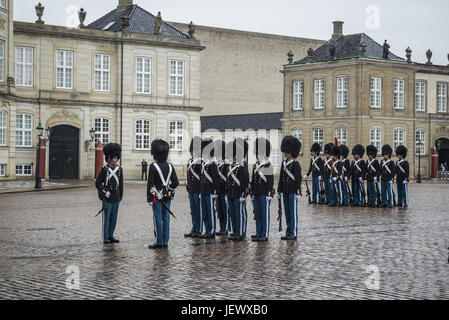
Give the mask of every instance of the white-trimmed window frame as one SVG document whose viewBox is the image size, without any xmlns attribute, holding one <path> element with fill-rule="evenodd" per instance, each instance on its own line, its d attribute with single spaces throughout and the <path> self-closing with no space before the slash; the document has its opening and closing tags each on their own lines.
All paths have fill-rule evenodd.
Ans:
<svg viewBox="0 0 449 320">
<path fill-rule="evenodd" d="M 415 86 L 415 111 L 420 112 L 425 112 L 427 108 L 427 82 L 425 81 L 416 81 Z"/>
<path fill-rule="evenodd" d="M 34 48 L 25 46 L 16 46 L 15 53 L 16 53 L 15 60 L 15 82 L 16 86 L 29 87 L 33 87 L 34 83 Z M 30 79 L 26 79 L 26 71 L 28 68 L 30 71 Z M 31 52 L 31 62 L 27 61 L 27 53 Z M 23 66 L 21 67 L 23 73 L 21 77 L 19 77 L 19 66 Z M 23 51 L 21 55 L 23 60 L 19 61 L 19 51 Z M 18 82 L 20 78 L 23 82 Z"/>
<path fill-rule="evenodd" d="M 151 120 L 147 119 L 137 119 L 135 122 L 135 142 L 136 150 L 151 150 Z"/>
<path fill-rule="evenodd" d="M 27 176 L 32 176 L 33 172 L 33 166 L 30 164 L 16 164 L 16 176 L 22 176 L 26 177 Z M 18 169 L 21 168 L 20 170 Z M 25 173 L 28 172 L 30 173 Z M 21 173 L 18 173 L 19 172 Z"/>
<path fill-rule="evenodd" d="M 321 150 L 324 150 L 324 129 L 320 128 L 314 128 L 312 131 L 312 144 L 315 143 L 319 143 L 321 147 Z"/>
<path fill-rule="evenodd" d="M 345 128 L 337 128 L 336 133 L 336 135 L 338 142 L 339 145 L 346 145 L 347 147 L 347 129 Z"/>
<path fill-rule="evenodd" d="M 0 163 L 0 177 L 4 177 L 6 176 L 7 168 L 7 164 L 3 163 Z"/>
<path fill-rule="evenodd" d="M 183 151 L 184 135 L 183 137 L 184 131 L 184 121 L 174 120 L 169 122 L 169 142 L 170 150 L 175 151 Z"/>
<path fill-rule="evenodd" d="M 169 96 L 184 96 L 185 88 L 185 61 L 178 59 L 169 59 Z M 182 65 L 182 72 L 180 72 L 180 65 Z M 175 68 L 173 70 L 173 62 Z"/>
<path fill-rule="evenodd" d="M 152 95 L 152 69 L 153 65 L 152 61 L 152 57 L 142 56 L 137 56 L 135 63 L 135 92 L 139 94 L 145 94 Z M 146 87 L 146 77 L 148 77 L 148 87 Z M 139 69 L 139 59 L 141 62 L 141 69 Z M 148 66 L 148 71 L 144 69 Z M 139 79 L 139 75 L 142 77 Z"/>
<path fill-rule="evenodd" d="M 16 147 L 23 148 L 31 148 L 33 145 L 33 116 L 32 114 L 24 113 L 17 113 L 16 116 L 15 138 L 16 143 Z M 21 124 L 22 124 L 19 128 L 18 122 L 18 118 L 21 117 Z M 25 144 L 26 139 L 26 136 L 29 136 L 29 144 Z M 26 129 L 26 121 L 30 122 L 30 127 Z M 19 131 L 21 134 L 21 140 L 20 142 L 18 141 L 19 133 L 18 135 Z"/>
<path fill-rule="evenodd" d="M 401 128 L 397 128 L 393 130 L 393 151 L 395 154 L 397 146 L 401 145 L 405 146 L 406 144 L 406 130 L 405 130 Z"/>
<path fill-rule="evenodd" d="M 5 75 L 4 77 L 5 69 L 5 46 L 6 44 L 5 40 L 1 39 L 0 40 L 0 82 L 5 82 Z"/>
<path fill-rule="evenodd" d="M 7 111 L 3 110 L 0 110 L 0 146 L 5 146 L 7 145 L 8 121 L 8 115 Z"/>
<path fill-rule="evenodd" d="M 447 113 L 448 111 L 448 96 L 449 84 L 444 82 L 437 82 L 437 113 Z M 440 88 L 445 88 L 442 92 Z"/>
<path fill-rule="evenodd" d="M 55 65 L 55 83 L 57 89 L 73 89 L 74 59 L 74 51 L 68 50 L 60 50 L 56 50 Z M 62 77 L 62 86 L 58 84 L 60 80 L 60 74 Z M 60 58 L 60 54 L 62 54 L 62 64 Z"/>
<path fill-rule="evenodd" d="M 292 131 L 292 136 L 296 137 L 302 144 L 302 129 L 296 129 Z"/>
<path fill-rule="evenodd" d="M 370 144 L 374 146 L 378 149 L 378 154 L 382 153 L 381 152 L 382 144 L 382 132 L 383 132 L 382 128 L 378 127 L 372 127 L 370 131 Z M 373 134 L 374 132 L 374 136 Z"/>
<path fill-rule="evenodd" d="M 99 92 L 111 92 L 111 55 L 102 53 L 94 53 L 94 62 L 93 60 L 94 68 L 94 79 L 93 83 L 94 91 Z M 98 65 L 97 63 L 97 58 L 101 59 Z M 100 87 L 97 87 L 98 80 L 100 84 Z M 107 57 L 107 68 L 105 62 Z"/>
<path fill-rule="evenodd" d="M 325 102 L 326 96 L 325 87 L 326 89 L 325 79 L 314 79 L 314 110 L 324 110 L 325 108 Z"/>
<path fill-rule="evenodd" d="M 349 101 L 349 77 L 347 76 L 338 76 L 336 79 L 336 108 L 339 109 L 343 109 L 348 107 Z"/>
<path fill-rule="evenodd" d="M 382 90 L 383 80 L 381 77 L 371 76 L 370 79 L 370 107 L 374 109 L 381 109 L 382 107 Z"/>
<path fill-rule="evenodd" d="M 393 108 L 396 110 L 404 110 L 405 108 L 405 80 L 400 78 L 397 78 L 393 80 Z"/>
<path fill-rule="evenodd" d="M 301 81 L 294 81 L 292 86 L 293 90 L 293 110 L 296 111 L 301 111 L 303 110 L 304 102 L 304 81 L 300 80 Z"/>
<path fill-rule="evenodd" d="M 112 121 L 108 118 L 104 117 L 96 117 L 93 122 L 93 126 L 95 131 L 94 136 L 94 140 L 95 146 L 100 140 L 104 146 L 110 142 L 111 122 Z M 107 122 L 107 131 L 105 125 Z M 105 136 L 107 139 L 107 141 L 105 141 Z"/>
<path fill-rule="evenodd" d="M 421 156 L 425 156 L 426 154 L 426 131 L 423 129 L 416 129 L 415 134 L 415 152 L 418 157 L 419 153 L 418 140 L 418 133 L 420 138 L 422 143 L 423 143 Z"/>
</svg>

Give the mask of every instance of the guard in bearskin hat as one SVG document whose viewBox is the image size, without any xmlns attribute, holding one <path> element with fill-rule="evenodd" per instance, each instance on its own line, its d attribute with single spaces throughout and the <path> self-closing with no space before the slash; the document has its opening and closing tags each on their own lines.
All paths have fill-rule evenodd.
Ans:
<svg viewBox="0 0 449 320">
<path fill-rule="evenodd" d="M 230 166 L 227 177 L 227 184 L 226 188 L 227 194 L 227 199 L 229 215 L 231 220 L 232 228 L 232 233 L 229 237 L 230 240 L 235 241 L 242 241 L 245 237 L 247 218 L 246 205 L 245 205 L 249 181 L 249 174 L 245 162 L 246 154 L 243 139 L 236 139 L 232 144 L 232 152 L 227 148 L 227 154 L 232 153 L 231 157 L 233 162 Z"/>
<path fill-rule="evenodd" d="M 154 219 L 154 231 L 156 240 L 155 244 L 149 246 L 150 249 L 168 248 L 170 224 L 170 215 L 172 214 L 170 210 L 171 201 L 173 201 L 175 189 L 179 186 L 179 181 L 175 170 L 172 164 L 167 161 L 169 153 L 169 144 L 163 140 L 154 140 L 151 145 L 151 153 L 155 161 L 150 165 L 147 189 L 147 200 L 149 204 L 153 209 Z"/>
<path fill-rule="evenodd" d="M 321 147 L 319 143 L 314 143 L 311 148 L 311 157 L 309 169 L 307 173 L 304 177 L 305 180 L 312 174 L 312 204 L 316 204 L 320 202 L 320 194 L 321 192 L 320 183 L 322 179 L 322 175 L 324 164 L 323 159 L 320 157 Z"/>
<path fill-rule="evenodd" d="M 332 164 L 331 181 L 331 195 L 330 206 L 342 206 L 343 200 L 343 195 L 341 182 L 342 176 L 342 163 L 340 159 L 341 155 L 341 151 L 338 146 L 334 146 L 332 150 L 332 160 L 333 166 Z"/>
<path fill-rule="evenodd" d="M 330 179 L 332 171 L 332 159 L 331 154 L 334 146 L 333 142 L 325 145 L 324 149 L 324 153 L 325 157 L 323 165 L 323 172 L 322 177 L 324 182 L 325 196 L 325 203 L 323 204 L 328 204 L 330 203 L 331 193 L 331 179 Z"/>
<path fill-rule="evenodd" d="M 220 231 L 215 233 L 216 235 L 223 236 L 227 236 L 229 231 L 228 216 L 228 212 L 226 202 L 226 191 L 227 175 L 229 168 L 230 163 L 226 158 L 226 142 L 219 140 L 214 142 L 215 151 L 214 152 L 217 165 L 218 173 L 218 178 L 217 191 L 216 193 L 218 196 L 216 200 L 217 208 L 217 213 L 220 227 Z"/>
<path fill-rule="evenodd" d="M 215 238 L 216 228 L 216 215 L 214 202 L 217 198 L 217 188 L 219 184 L 219 179 L 218 168 L 214 158 L 215 146 L 212 140 L 208 139 L 204 139 L 202 143 L 202 153 L 203 161 L 201 175 L 201 212 L 202 218 L 205 228 L 205 233 L 200 237 L 204 239 L 210 239 Z"/>
<path fill-rule="evenodd" d="M 255 153 L 257 160 L 253 168 L 250 191 L 251 189 L 251 198 L 253 202 L 256 224 L 256 235 L 252 235 L 252 241 L 260 242 L 261 241 L 268 241 L 269 236 L 270 216 L 270 209 L 271 201 L 274 195 L 273 187 L 274 183 L 273 168 L 269 160 L 269 158 L 271 151 L 271 145 L 269 141 L 263 138 L 258 138 L 255 142 Z"/>
<path fill-rule="evenodd" d="M 123 196 L 124 185 L 123 182 L 123 170 L 117 163 L 121 157 L 121 145 L 114 143 L 108 143 L 103 149 L 103 150 L 107 164 L 100 172 L 96 180 L 96 187 L 99 193 L 99 198 L 106 202 L 106 210 L 103 210 L 103 238 L 104 244 L 119 243 L 119 240 L 114 238 L 114 232 L 116 227 L 118 215 L 119 206 Z"/>
<path fill-rule="evenodd" d="M 368 207 L 376 207 L 380 205 L 377 200 L 377 196 L 378 180 L 381 173 L 379 162 L 376 158 L 377 156 L 378 150 L 374 145 L 370 145 L 366 147 L 366 151 L 368 158 L 366 175 L 367 187 Z"/>
<path fill-rule="evenodd" d="M 393 182 L 396 171 L 396 166 L 391 158 L 392 154 L 392 150 L 391 146 L 387 144 L 382 147 L 382 154 L 383 158 L 381 162 L 381 179 L 382 201 L 382 206 L 384 207 L 393 208 L 394 200 Z"/>
<path fill-rule="evenodd" d="M 301 172 L 301 167 L 299 163 L 296 159 L 299 156 L 301 148 L 301 142 L 296 137 L 290 136 L 285 136 L 281 144 L 281 151 L 284 155 L 285 160 L 282 162 L 278 187 L 278 197 L 282 197 L 283 201 L 287 227 L 286 236 L 282 237 L 281 240 L 297 240 L 298 228 L 298 202 L 302 195 L 301 188 L 302 177 Z"/>
<path fill-rule="evenodd" d="M 190 233 L 185 234 L 185 237 L 197 237 L 201 236 L 202 232 L 202 222 L 201 217 L 200 198 L 201 176 L 202 166 L 201 149 L 202 139 L 199 137 L 194 137 L 191 142 L 190 147 L 190 151 L 191 157 L 188 162 L 187 167 L 187 181 L 186 185 L 190 206 L 190 211 L 192 219 L 192 228 Z"/>
<path fill-rule="evenodd" d="M 351 175 L 351 164 L 348 158 L 349 152 L 349 148 L 345 145 L 341 145 L 339 146 L 341 154 L 342 170 L 342 182 L 341 180 L 342 185 L 343 201 L 342 205 L 344 206 L 348 206 L 352 199 L 350 199 L 350 194 L 351 194 L 349 186 L 349 182 L 348 182 Z"/>
<path fill-rule="evenodd" d="M 405 160 L 407 156 L 408 149 L 403 145 L 399 145 L 396 150 L 396 154 L 398 158 L 396 165 L 396 176 L 398 197 L 397 204 L 398 207 L 408 207 L 408 191 L 409 173 L 410 175 L 409 168 L 409 164 L 407 160 Z"/>
<path fill-rule="evenodd" d="M 359 144 L 353 147 L 352 154 L 354 159 L 351 164 L 351 174 L 353 197 L 353 206 L 364 206 L 365 204 L 364 180 L 366 173 L 366 164 L 363 158 L 365 152 L 365 148 Z"/>
</svg>

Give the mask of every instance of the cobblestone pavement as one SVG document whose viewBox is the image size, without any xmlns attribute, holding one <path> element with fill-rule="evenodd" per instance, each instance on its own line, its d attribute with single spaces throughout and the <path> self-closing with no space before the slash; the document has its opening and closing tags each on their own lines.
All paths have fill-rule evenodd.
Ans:
<svg viewBox="0 0 449 320">
<path fill-rule="evenodd" d="M 122 242 L 117 245 L 103 245 L 101 241 L 101 217 L 93 218 L 101 207 L 94 188 L 0 195 L 0 299 L 294 299 L 449 299 L 449 275 L 448 252 L 449 237 L 448 186 L 432 184 L 410 185 L 411 206 L 407 209 L 331 208 L 306 205 L 306 199 L 302 199 L 299 223 L 300 233 L 297 243 L 281 243 L 276 221 L 277 203 L 272 203 L 271 238 L 269 243 L 234 243 L 218 238 L 214 240 L 184 239 L 183 233 L 189 231 L 190 221 L 186 193 L 180 189 L 172 207 L 179 219 L 171 221 L 171 237 L 169 250 L 151 251 L 146 247 L 154 240 L 151 210 L 145 202 L 145 185 L 131 183 L 126 186 L 124 200 L 121 205 L 116 235 Z M 80 288 L 73 290 L 66 289 L 67 266 L 78 266 L 80 274 Z M 379 268 L 380 287 L 377 291 L 366 285 L 369 274 L 366 268 L 373 265 Z M 254 221 L 250 219 L 248 229 L 248 236 L 254 232 Z M 252 207 L 248 204 L 248 210 L 251 217 Z"/>
<path fill-rule="evenodd" d="M 24 181 L 8 181 L 0 182 L 0 193 L 5 193 L 14 191 L 15 192 L 25 190 L 34 190 L 35 184 L 35 180 L 26 180 Z M 43 189 L 52 188 L 60 188 L 70 186 L 70 184 L 66 183 L 48 182 L 50 181 L 42 181 L 42 187 Z"/>
</svg>

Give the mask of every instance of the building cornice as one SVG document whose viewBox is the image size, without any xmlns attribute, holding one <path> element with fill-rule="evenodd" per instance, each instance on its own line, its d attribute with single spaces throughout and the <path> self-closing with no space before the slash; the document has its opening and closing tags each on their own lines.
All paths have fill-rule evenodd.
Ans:
<svg viewBox="0 0 449 320">
<path fill-rule="evenodd" d="M 420 121 L 427 122 L 429 121 L 429 117 L 418 118 L 402 117 L 375 116 L 334 116 L 332 117 L 317 117 L 295 118 L 281 118 L 281 122 L 301 122 L 322 121 L 345 120 L 367 119 L 372 120 L 379 120 L 412 121 Z M 448 121 L 449 117 L 434 118 L 439 116 L 436 114 L 426 114 L 430 116 L 430 121 Z"/>
</svg>

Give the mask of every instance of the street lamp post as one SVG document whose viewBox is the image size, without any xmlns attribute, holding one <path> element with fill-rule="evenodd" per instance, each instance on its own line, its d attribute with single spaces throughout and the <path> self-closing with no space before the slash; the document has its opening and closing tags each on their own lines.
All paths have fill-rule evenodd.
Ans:
<svg viewBox="0 0 449 320">
<path fill-rule="evenodd" d="M 421 149 L 423 145 L 423 144 L 420 139 L 417 144 L 418 148 L 418 173 L 416 179 L 416 183 L 422 183 L 421 177 L 420 166 L 421 168 L 420 164 L 421 154 Z"/>
<path fill-rule="evenodd" d="M 42 177 L 40 176 L 41 156 L 41 145 L 42 141 L 48 141 L 50 137 L 51 132 L 50 128 L 45 129 L 46 137 L 42 138 L 44 134 L 44 129 L 40 121 L 39 124 L 37 128 L 36 128 L 38 139 L 38 144 L 37 165 L 37 170 L 35 180 L 35 189 L 41 189 L 42 187 L 42 183 L 41 181 Z"/>
</svg>

